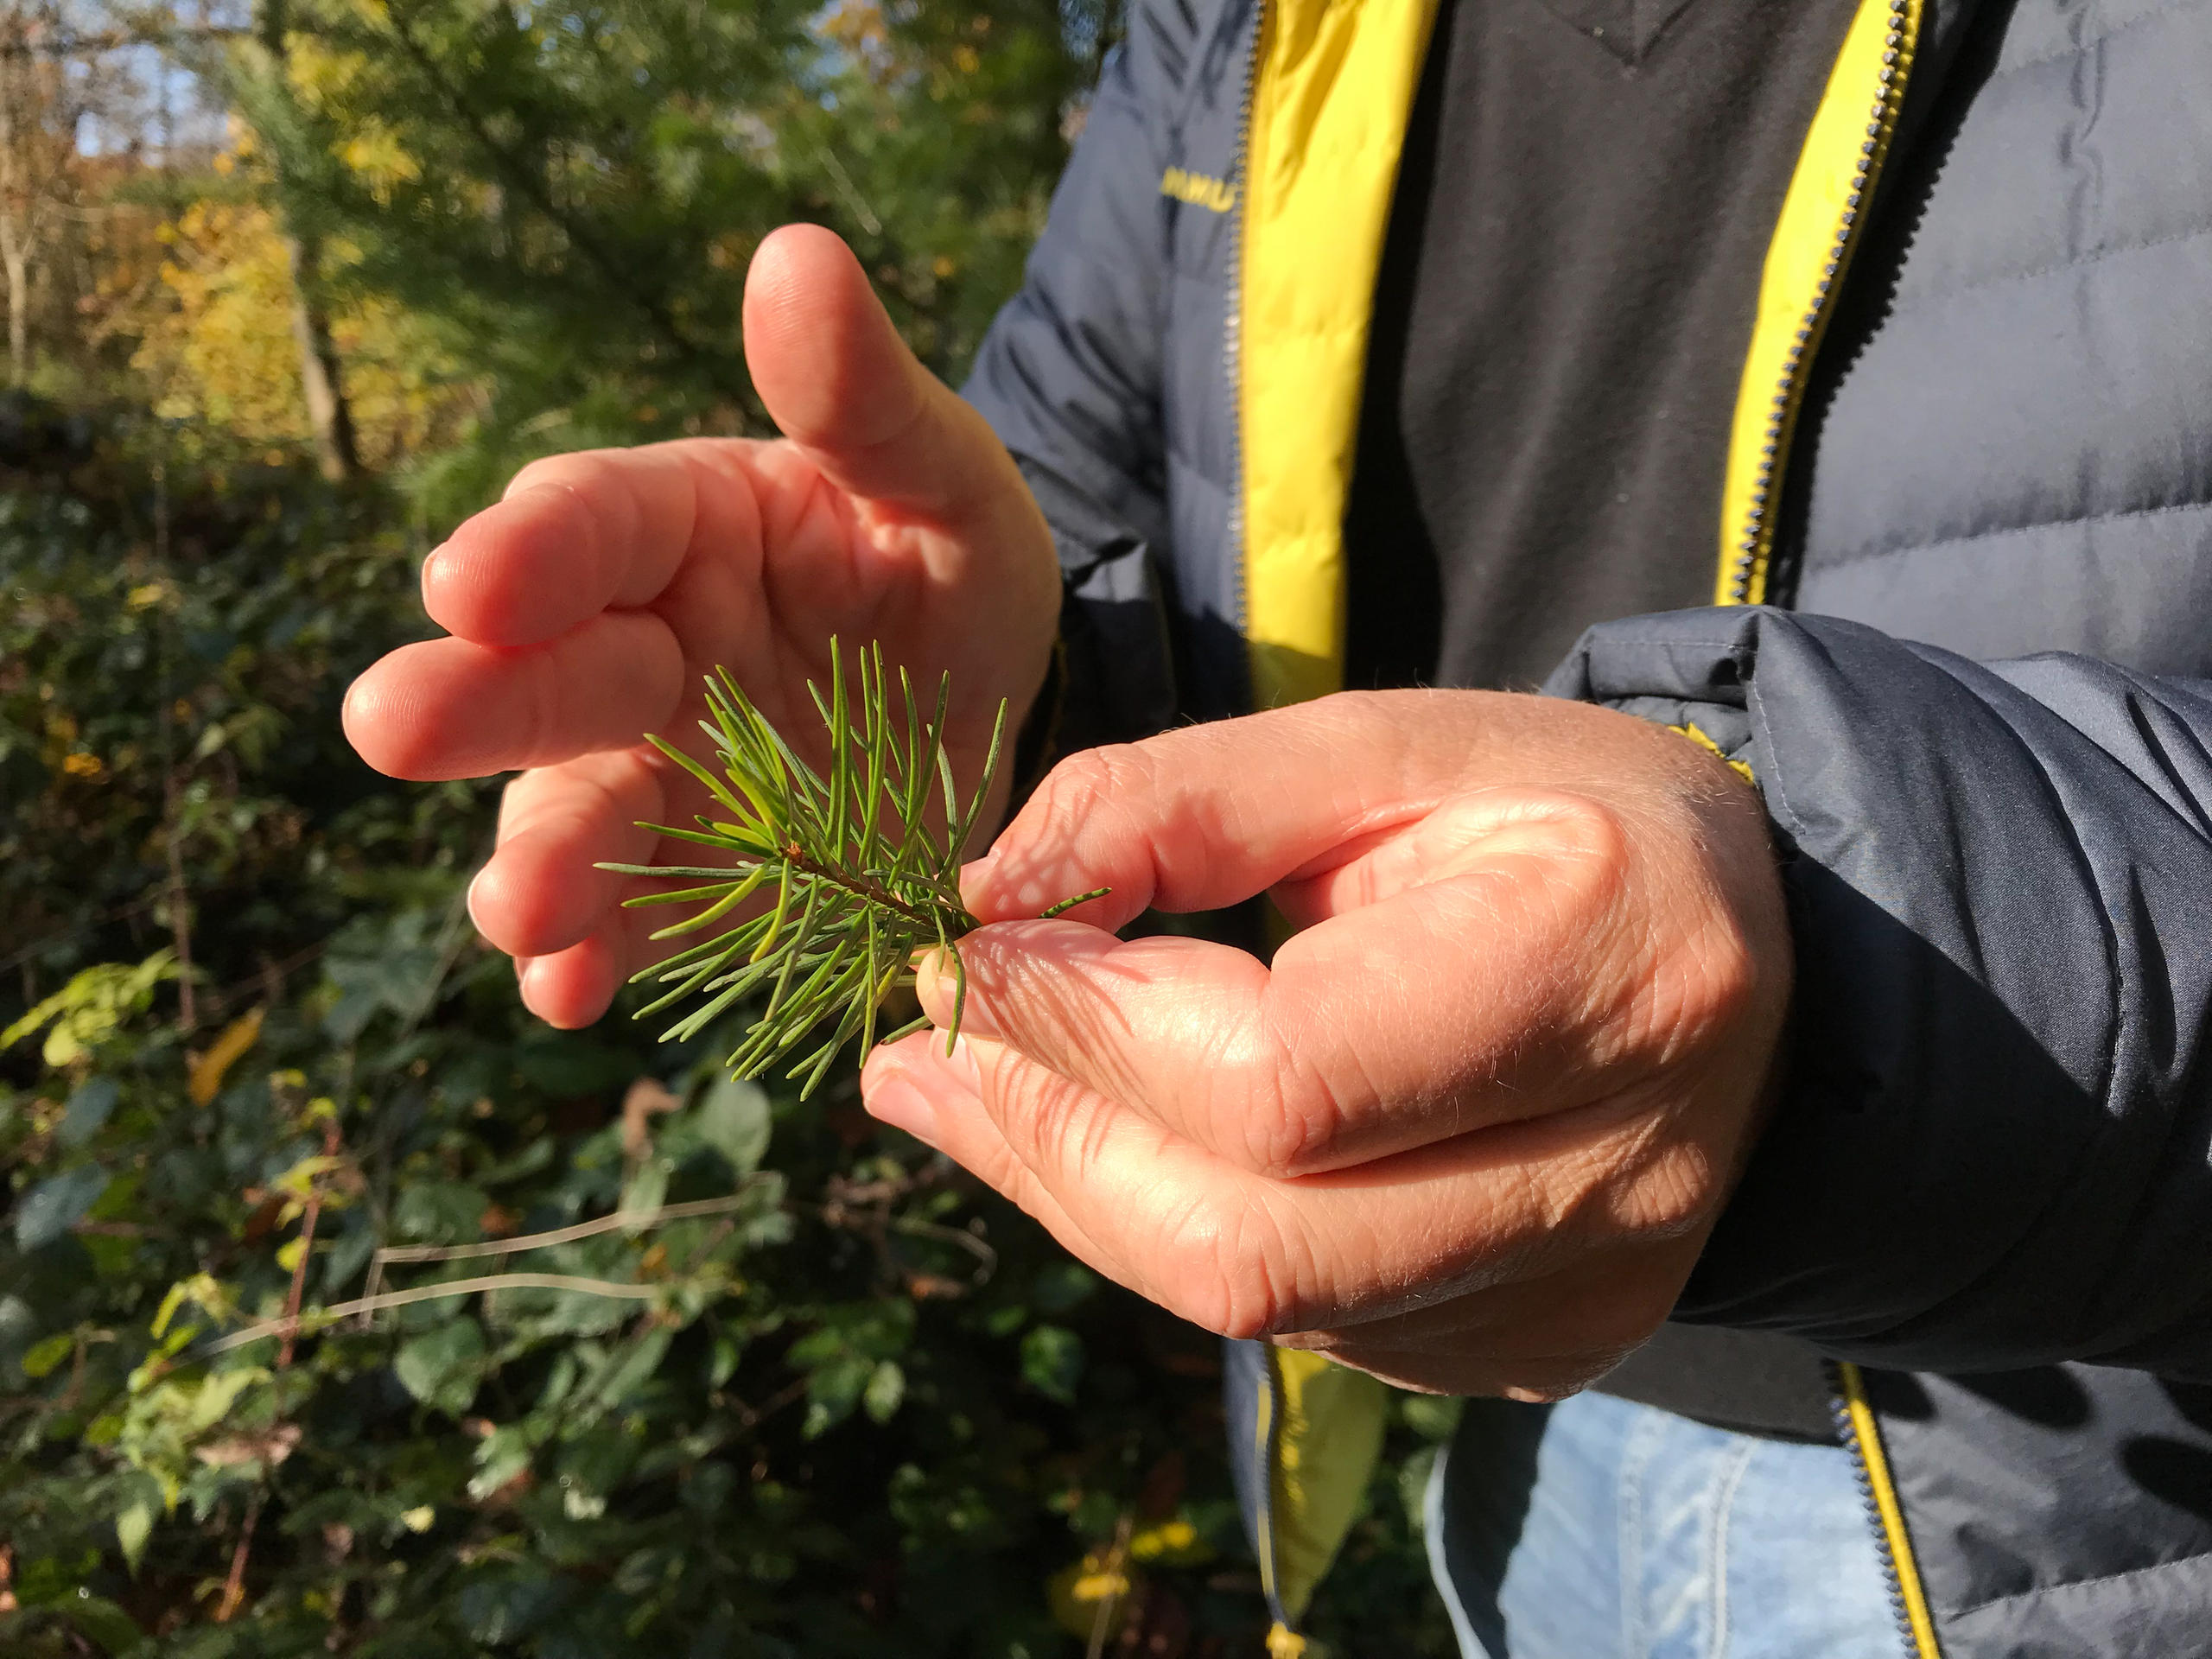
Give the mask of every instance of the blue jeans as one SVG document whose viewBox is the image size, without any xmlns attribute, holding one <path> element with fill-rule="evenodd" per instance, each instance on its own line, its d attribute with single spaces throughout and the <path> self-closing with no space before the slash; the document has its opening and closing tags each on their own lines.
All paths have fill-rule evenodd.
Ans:
<svg viewBox="0 0 2212 1659">
<path fill-rule="evenodd" d="M 1904 1659 L 1906 1651 L 1850 1454 L 1844 1448 L 1742 1436 L 1601 1395 L 1585 1394 L 1548 1408 L 1472 1400 L 1428 1487 L 1427 1530 L 1430 1559 L 1466 1659 Z"/>
</svg>

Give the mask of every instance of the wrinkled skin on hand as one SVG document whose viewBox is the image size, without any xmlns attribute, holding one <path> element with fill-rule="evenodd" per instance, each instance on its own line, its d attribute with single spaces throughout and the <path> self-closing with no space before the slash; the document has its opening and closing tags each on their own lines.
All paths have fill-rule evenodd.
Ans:
<svg viewBox="0 0 2212 1659">
<path fill-rule="evenodd" d="M 533 464 L 425 561 L 425 607 L 448 636 L 392 652 L 355 683 L 344 711 L 346 734 L 369 764 L 396 777 L 444 779 L 519 770 L 504 793 L 496 850 L 470 891 L 478 930 L 516 959 L 524 1002 L 554 1026 L 582 1027 L 604 1013 L 622 978 L 666 953 L 646 938 L 670 913 L 618 908 L 642 883 L 594 869 L 595 862 L 697 862 L 696 847 L 670 857 L 638 821 L 685 825 L 708 802 L 696 781 L 640 740 L 656 731 L 703 756 L 702 676 L 727 666 L 768 718 L 800 747 L 822 737 L 805 683 L 826 681 L 832 635 L 854 646 L 874 640 L 931 696 L 940 671 L 956 670 L 947 743 L 960 778 L 974 779 L 1001 697 L 1017 723 L 1043 681 L 1058 617 L 1060 579 L 1047 528 L 1010 457 L 980 416 L 919 365 L 899 340 L 849 252 L 826 230 L 795 226 L 765 241 L 748 275 L 744 317 L 748 366 L 783 441 L 699 440 L 557 456 Z"/>
<path fill-rule="evenodd" d="M 1756 795 L 1715 758 L 1668 730 L 1593 707 L 1503 694 L 1411 691 L 1351 695 L 1078 756 L 1059 766 L 967 879 L 969 906 L 990 923 L 962 944 L 969 987 L 957 1052 L 926 1032 L 876 1053 L 863 1078 L 869 1109 L 937 1147 L 1031 1211 L 1089 1264 L 1210 1331 L 1315 1349 L 1408 1388 L 1556 1398 L 1599 1376 L 1666 1318 L 1748 1154 L 1764 1111 L 1790 986 L 1790 944 L 1768 829 Z M 1117 940 L 1111 932 L 1145 908 L 1211 909 L 1266 891 L 1299 930 L 1267 964 L 1241 951 L 1185 938 Z M 1105 885 L 1114 893 L 1055 922 L 1020 921 L 1060 894 Z M 925 974 L 924 1007 L 949 1021 L 950 976 Z"/>
</svg>

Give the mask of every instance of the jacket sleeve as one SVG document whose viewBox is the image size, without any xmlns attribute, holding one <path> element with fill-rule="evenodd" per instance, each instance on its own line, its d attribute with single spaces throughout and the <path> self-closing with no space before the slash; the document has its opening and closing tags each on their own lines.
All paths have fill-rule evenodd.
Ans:
<svg viewBox="0 0 2212 1659">
<path fill-rule="evenodd" d="M 1684 612 L 1604 626 L 1586 635 L 1547 689 L 1701 731 L 1752 769 L 1783 850 L 1798 971 L 1783 1097 L 1675 1313 L 1680 1319 L 1794 1332 L 1838 1357 L 1925 1370 L 1986 1370 L 2075 1359 L 2212 1380 L 2212 683 L 2148 677 L 2075 656 L 1980 664 L 1834 619 L 1733 608 Z"/>
<path fill-rule="evenodd" d="M 963 391 L 1012 450 L 1052 528 L 1063 569 L 1065 595 L 1059 669 L 1046 699 L 1058 750 L 1149 734 L 1173 722 L 1177 704 L 1163 581 L 1166 522 L 1160 386 L 1168 264 L 1161 148 L 1195 45 L 1197 18 L 1179 0 L 1151 0 L 1131 8 L 1127 40 L 1111 54 L 1020 289 L 993 323 Z"/>
</svg>

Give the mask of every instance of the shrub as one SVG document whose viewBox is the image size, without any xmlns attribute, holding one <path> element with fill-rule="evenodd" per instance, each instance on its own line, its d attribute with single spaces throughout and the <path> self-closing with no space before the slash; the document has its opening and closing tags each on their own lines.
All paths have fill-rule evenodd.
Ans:
<svg viewBox="0 0 2212 1659">
<path fill-rule="evenodd" d="M 178 461 L 158 425 L 17 402 L 0 415 L 0 770 L 9 808 L 0 831 L 0 1144 L 14 1195 L 0 1249 L 0 1647 L 11 1655 L 849 1655 L 1253 1654 L 1263 1620 L 1224 1473 L 1213 1343 L 1074 1265 L 1024 1218 L 924 1148 L 864 1116 L 849 1067 L 806 1104 L 718 1075 L 728 1033 L 657 1051 L 617 1014 L 589 1033 L 552 1033 L 519 1013 L 509 968 L 474 938 L 461 894 L 490 828 L 486 786 L 397 786 L 367 774 L 337 738 L 336 700 L 353 671 L 418 626 L 404 511 L 378 488 L 335 489 L 298 467 Z M 1331 1586 L 1320 1633 L 1344 1653 L 1449 1650 L 1424 1577 L 1395 1457 Z M 1414 1402 L 1395 1448 L 1417 1455 L 1449 1415 Z M 284 1314 L 370 1303 L 285 1336 Z"/>
</svg>

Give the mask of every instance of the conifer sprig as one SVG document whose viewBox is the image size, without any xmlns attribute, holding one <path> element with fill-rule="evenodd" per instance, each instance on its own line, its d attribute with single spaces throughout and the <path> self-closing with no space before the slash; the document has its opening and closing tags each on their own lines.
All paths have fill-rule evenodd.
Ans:
<svg viewBox="0 0 2212 1659">
<path fill-rule="evenodd" d="M 739 1077 L 756 1076 L 830 1026 L 830 1035 L 798 1057 L 788 1072 L 810 1095 L 842 1046 L 857 1033 L 863 1056 L 875 1041 L 878 1009 L 893 988 L 913 983 L 917 953 L 935 947 L 950 959 L 957 986 L 947 1051 L 958 1030 L 967 988 L 957 940 L 982 924 L 961 903 L 958 880 L 963 852 L 980 818 L 1001 757 L 1008 707 L 998 708 L 981 778 L 963 806 L 944 741 L 950 676 L 942 676 L 926 719 L 904 667 L 896 673 L 904 715 L 895 719 L 880 644 L 859 652 L 857 682 L 850 697 L 838 642 L 833 639 L 828 692 L 808 684 L 830 740 L 826 779 L 803 761 L 723 668 L 706 677 L 709 719 L 700 722 L 721 762 L 721 775 L 656 734 L 647 740 L 701 782 L 726 817 L 700 814 L 696 829 L 640 825 L 664 836 L 710 847 L 729 857 L 728 866 L 599 865 L 603 870 L 693 883 L 626 899 L 626 906 L 700 904 L 699 912 L 652 935 L 658 941 L 712 929 L 757 894 L 773 903 L 634 976 L 671 987 L 637 1014 L 642 1019 L 696 995 L 706 998 L 662 1034 L 662 1041 L 690 1039 L 743 999 L 766 992 L 766 1001 L 728 1065 Z M 1106 887 L 1067 899 L 1043 913 L 1049 918 L 1109 891 Z M 926 1017 L 888 1034 L 887 1041 L 927 1026 Z M 941 804 L 941 833 L 930 822 Z"/>
</svg>

